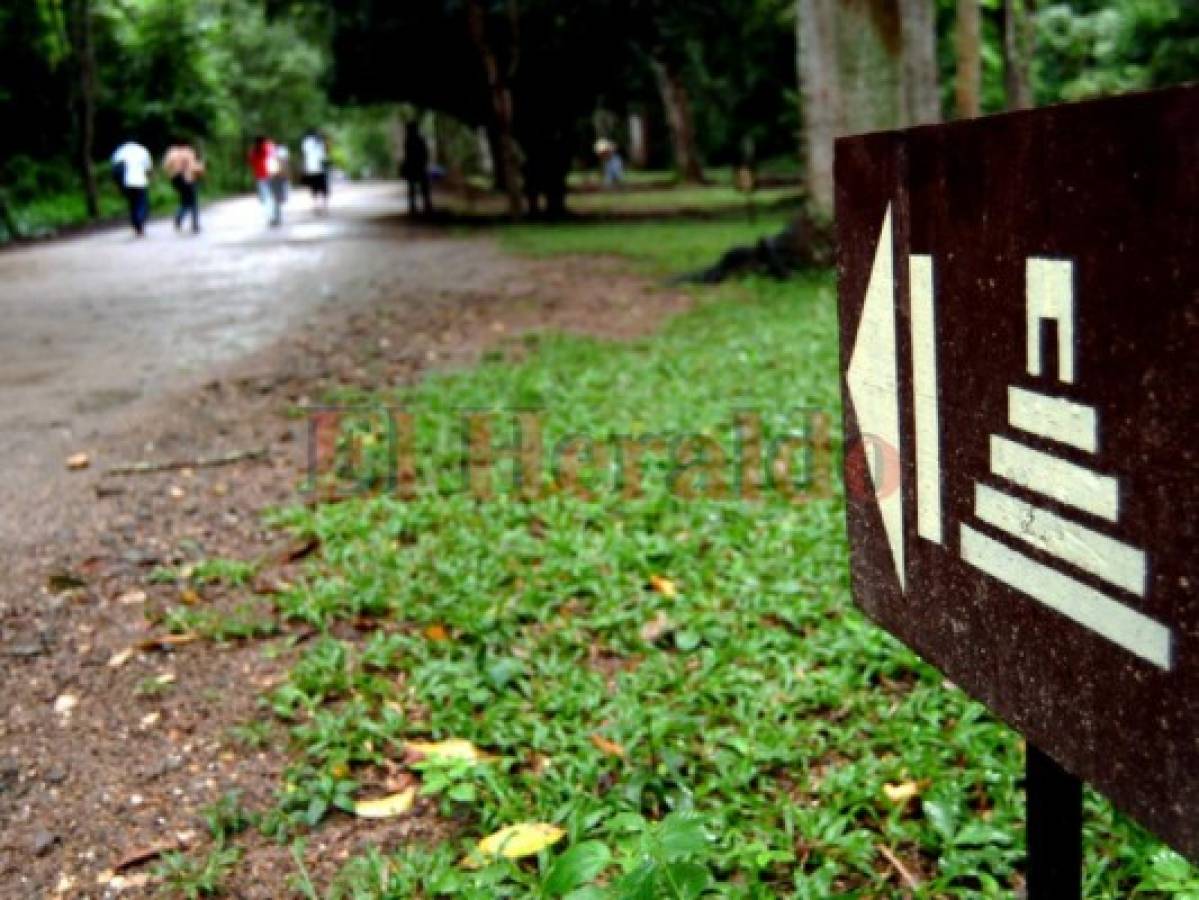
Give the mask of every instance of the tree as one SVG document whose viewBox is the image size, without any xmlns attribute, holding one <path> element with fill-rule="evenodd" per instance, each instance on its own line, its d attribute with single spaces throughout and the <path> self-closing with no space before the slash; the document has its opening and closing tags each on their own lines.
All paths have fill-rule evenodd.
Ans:
<svg viewBox="0 0 1199 900">
<path fill-rule="evenodd" d="M 82 182 L 88 218 L 94 219 L 99 217 L 99 195 L 93 167 L 96 94 L 97 90 L 93 35 L 93 14 L 91 0 L 66 0 L 65 15 L 76 81 L 73 99 L 75 143 L 75 159 Z"/>
<path fill-rule="evenodd" d="M 488 127 L 497 177 L 495 183 L 507 193 L 510 215 L 518 218 L 522 212 L 519 154 L 513 132 L 513 102 L 510 82 L 520 56 L 511 52 L 508 68 L 502 67 L 487 35 L 487 17 L 481 0 L 467 0 L 467 19 L 469 32 L 487 80 L 491 102 L 491 120 Z M 519 14 L 515 0 L 508 0 L 508 24 L 515 43 L 519 28 Z"/>
<path fill-rule="evenodd" d="M 797 33 L 797 62 L 802 106 L 804 171 L 808 203 L 812 213 L 831 221 L 834 195 L 833 166 L 834 139 L 844 131 L 845 124 L 837 48 L 837 24 L 835 0 L 798 0 L 796 25 Z"/>
<path fill-rule="evenodd" d="M 899 9 L 902 25 L 905 105 L 911 124 L 929 124 L 941 121 L 941 106 L 937 51 L 936 6 L 934 0 L 900 0 Z M 1015 3 L 1021 0 L 1008 0 Z"/>
<path fill-rule="evenodd" d="M 703 168 L 698 154 L 691 98 L 678 68 L 664 55 L 651 59 L 651 64 L 659 89 L 672 143 L 675 168 L 681 180 L 686 183 L 702 183 L 704 179 Z"/>
<path fill-rule="evenodd" d="M 957 0 L 957 13 L 955 33 L 956 68 L 955 91 L 956 114 L 960 118 L 977 117 L 981 112 L 981 19 L 979 0 Z"/>
<path fill-rule="evenodd" d="M 1006 101 L 1008 109 L 1024 109 L 1033 106 L 1032 81 L 1032 65 L 1035 48 L 1035 0 L 1004 0 L 1003 14 L 1003 51 Z"/>
</svg>

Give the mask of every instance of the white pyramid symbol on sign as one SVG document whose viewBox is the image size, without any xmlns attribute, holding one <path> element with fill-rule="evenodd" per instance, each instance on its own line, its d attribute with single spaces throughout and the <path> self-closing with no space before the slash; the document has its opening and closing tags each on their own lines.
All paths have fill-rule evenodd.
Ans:
<svg viewBox="0 0 1199 900">
<path fill-rule="evenodd" d="M 892 226 L 891 208 L 888 204 L 876 248 L 847 376 L 848 390 L 863 437 L 870 436 L 883 443 L 882 447 L 864 447 L 877 503 L 901 589 L 905 587 L 902 474 L 899 470 L 901 447 L 896 337 Z M 889 464 L 897 471 L 886 472 Z"/>
</svg>

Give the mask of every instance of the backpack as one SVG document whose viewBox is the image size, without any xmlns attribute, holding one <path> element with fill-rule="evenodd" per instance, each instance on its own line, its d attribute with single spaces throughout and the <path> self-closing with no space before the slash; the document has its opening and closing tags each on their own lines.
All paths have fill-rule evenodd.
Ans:
<svg viewBox="0 0 1199 900">
<path fill-rule="evenodd" d="M 110 168 L 111 176 L 118 188 L 124 188 L 125 184 L 125 162 L 121 160 L 112 162 Z"/>
</svg>

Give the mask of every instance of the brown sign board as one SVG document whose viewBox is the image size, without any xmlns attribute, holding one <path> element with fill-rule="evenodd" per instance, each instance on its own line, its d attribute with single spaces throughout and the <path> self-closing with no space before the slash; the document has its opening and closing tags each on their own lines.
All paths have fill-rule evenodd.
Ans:
<svg viewBox="0 0 1199 900">
<path fill-rule="evenodd" d="M 1062 765 L 1193 860 L 1199 855 L 1199 408 L 1199 86 L 839 140 L 836 149 L 836 204 L 849 533 L 854 597 L 864 610 Z"/>
</svg>

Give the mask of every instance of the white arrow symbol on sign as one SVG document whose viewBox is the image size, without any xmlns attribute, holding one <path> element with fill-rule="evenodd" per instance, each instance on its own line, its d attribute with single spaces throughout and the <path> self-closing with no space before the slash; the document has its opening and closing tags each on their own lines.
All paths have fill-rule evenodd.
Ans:
<svg viewBox="0 0 1199 900">
<path fill-rule="evenodd" d="M 848 390 L 863 436 L 871 435 L 884 443 L 883 452 L 867 452 L 867 461 L 877 502 L 901 588 L 905 588 L 902 473 L 899 466 L 901 443 L 899 419 L 899 393 L 895 314 L 895 291 L 891 208 L 888 204 L 876 248 L 847 376 Z M 889 463 L 896 471 L 887 472 Z"/>
</svg>

